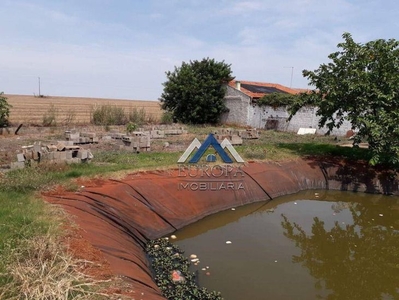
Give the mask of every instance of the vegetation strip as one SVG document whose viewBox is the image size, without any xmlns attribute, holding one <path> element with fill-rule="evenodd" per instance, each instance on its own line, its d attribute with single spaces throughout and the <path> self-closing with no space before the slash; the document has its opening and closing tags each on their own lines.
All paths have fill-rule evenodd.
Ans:
<svg viewBox="0 0 399 300">
<path fill-rule="evenodd" d="M 156 283 L 162 292 L 164 297 L 170 300 L 192 299 L 193 300 L 219 300 L 223 299 L 220 293 L 213 291 L 209 291 L 203 287 L 199 287 L 196 283 L 196 275 L 189 270 L 190 266 L 189 260 L 183 255 L 184 253 L 178 246 L 173 244 L 166 238 L 161 238 L 155 240 L 149 241 L 146 247 L 146 250 L 150 260 L 152 269 L 154 273 L 154 278 Z"/>
</svg>

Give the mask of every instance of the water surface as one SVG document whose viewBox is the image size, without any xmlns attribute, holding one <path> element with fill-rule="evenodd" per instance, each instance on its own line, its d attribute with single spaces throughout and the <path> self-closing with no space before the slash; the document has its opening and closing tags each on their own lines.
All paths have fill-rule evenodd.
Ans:
<svg viewBox="0 0 399 300">
<path fill-rule="evenodd" d="M 306 191 L 298 194 L 282 197 L 265 204 L 257 203 L 222 212 L 206 218 L 175 233 L 177 237 L 176 242 L 185 252 L 187 256 L 195 253 L 201 262 L 192 269 L 198 272 L 199 284 L 213 290 L 220 291 L 225 300 L 260 299 L 355 299 L 399 299 L 399 197 L 332 191 Z"/>
</svg>

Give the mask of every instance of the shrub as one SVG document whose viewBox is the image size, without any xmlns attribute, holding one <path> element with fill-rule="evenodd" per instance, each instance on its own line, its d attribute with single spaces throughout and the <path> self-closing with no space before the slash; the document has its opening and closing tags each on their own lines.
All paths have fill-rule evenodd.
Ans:
<svg viewBox="0 0 399 300">
<path fill-rule="evenodd" d="M 94 107 L 92 117 L 92 123 L 96 125 L 122 125 L 126 124 L 127 120 L 125 112 L 123 108 L 113 105 L 100 105 L 102 106 L 98 106 Z"/>
<path fill-rule="evenodd" d="M 146 112 L 145 112 L 144 108 L 137 109 L 135 106 L 129 113 L 128 118 L 130 122 L 140 125 L 145 123 L 147 118 Z"/>
<path fill-rule="evenodd" d="M 137 124 L 130 122 L 126 125 L 126 129 L 127 133 L 132 133 L 135 129 L 136 131 L 137 125 Z"/>
<path fill-rule="evenodd" d="M 50 104 L 50 106 L 46 113 L 43 116 L 43 126 L 56 126 L 57 124 L 56 120 L 58 113 L 58 109 L 53 105 L 55 104 Z"/>
<path fill-rule="evenodd" d="M 163 112 L 161 119 L 161 124 L 173 124 L 173 114 L 171 113 L 172 112 L 167 111 Z"/>
<path fill-rule="evenodd" d="M 7 102 L 7 98 L 3 96 L 3 92 L 1 92 L 0 95 L 0 127 L 3 127 L 8 126 L 8 120 L 10 109 L 12 106 Z"/>
</svg>

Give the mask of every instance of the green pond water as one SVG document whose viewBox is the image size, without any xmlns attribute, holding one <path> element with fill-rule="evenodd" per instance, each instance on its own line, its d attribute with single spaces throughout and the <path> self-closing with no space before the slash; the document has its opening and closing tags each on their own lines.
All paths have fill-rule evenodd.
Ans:
<svg viewBox="0 0 399 300">
<path fill-rule="evenodd" d="M 229 210 L 210 216 L 175 233 L 178 238 L 173 241 L 182 248 L 187 256 L 193 254 L 197 255 L 200 262 L 197 266 L 193 265 L 192 270 L 198 273 L 198 284 L 212 290 L 220 291 L 225 300 L 260 299 L 349 299 L 356 300 L 399 299 L 399 197 L 344 192 L 324 191 L 307 191 L 293 195 L 282 197 L 267 203 L 257 203 Z"/>
</svg>

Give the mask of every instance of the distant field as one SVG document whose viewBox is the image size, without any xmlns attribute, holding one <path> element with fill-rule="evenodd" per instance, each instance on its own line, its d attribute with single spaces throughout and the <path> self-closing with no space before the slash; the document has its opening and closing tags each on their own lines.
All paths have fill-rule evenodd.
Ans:
<svg viewBox="0 0 399 300">
<path fill-rule="evenodd" d="M 27 124 L 34 124 L 41 125 L 43 122 L 43 116 L 48 112 L 52 104 L 56 111 L 56 120 L 58 124 L 65 124 L 72 115 L 73 117 L 73 123 L 80 124 L 86 124 L 90 123 L 93 110 L 96 106 L 107 105 L 114 105 L 119 107 L 123 107 L 126 113 L 134 109 L 145 109 L 146 115 L 159 120 L 162 113 L 158 101 L 123 100 L 92 98 L 64 97 L 57 97 L 49 96 L 43 97 L 38 97 L 23 95 L 5 95 L 9 104 L 13 106 L 10 111 L 10 117 L 9 119 L 12 124 L 22 123 Z"/>
</svg>

